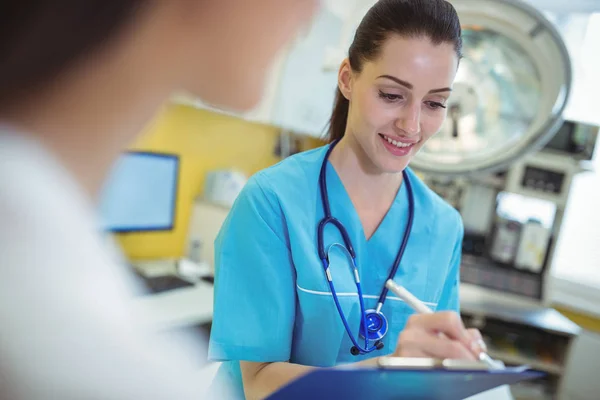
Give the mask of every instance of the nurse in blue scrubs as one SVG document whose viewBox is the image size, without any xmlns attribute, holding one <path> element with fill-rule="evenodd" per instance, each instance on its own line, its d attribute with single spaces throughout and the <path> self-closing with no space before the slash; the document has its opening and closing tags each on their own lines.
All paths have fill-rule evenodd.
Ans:
<svg viewBox="0 0 600 400">
<path fill-rule="evenodd" d="M 461 26 L 454 8 L 446 1 L 379 0 L 364 17 L 338 75 L 338 94 L 330 122 L 329 145 L 292 156 L 252 177 L 229 213 L 215 244 L 215 304 L 209 354 L 210 359 L 224 362 L 216 378 L 234 386 L 240 398 L 263 398 L 310 369 L 359 362 L 367 364 L 384 355 L 473 359 L 482 349 L 480 333 L 464 328 L 459 316 L 459 271 L 463 230 L 460 214 L 424 185 L 408 166 L 413 155 L 441 128 L 461 54 Z M 384 289 L 385 282 L 390 276 L 436 312 L 417 316 L 408 305 Z"/>
</svg>

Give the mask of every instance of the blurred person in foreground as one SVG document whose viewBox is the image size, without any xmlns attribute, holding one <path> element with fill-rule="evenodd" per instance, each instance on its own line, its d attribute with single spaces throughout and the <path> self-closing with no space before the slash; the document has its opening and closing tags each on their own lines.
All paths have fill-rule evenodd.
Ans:
<svg viewBox="0 0 600 400">
<path fill-rule="evenodd" d="M 275 54 L 315 12 L 316 0 L 67 0 L 59 1 L 3 0 L 0 9 L 0 272 L 0 399 L 200 399 L 210 383 L 198 374 L 194 361 L 173 355 L 170 344 L 160 342 L 142 327 L 129 310 L 134 284 L 117 251 L 105 245 L 95 213 L 95 200 L 114 161 L 175 91 L 186 90 L 215 105 L 241 111 L 252 108 L 260 98 L 267 68 Z"/>
</svg>

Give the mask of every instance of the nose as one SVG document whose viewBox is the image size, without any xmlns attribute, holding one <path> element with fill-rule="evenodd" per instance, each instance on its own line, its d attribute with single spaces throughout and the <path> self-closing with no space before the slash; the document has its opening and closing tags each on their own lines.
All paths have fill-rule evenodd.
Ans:
<svg viewBox="0 0 600 400">
<path fill-rule="evenodd" d="M 411 105 L 403 109 L 396 121 L 396 126 L 407 134 L 412 136 L 420 133 L 420 117 L 421 109 L 419 104 L 411 104 Z"/>
</svg>

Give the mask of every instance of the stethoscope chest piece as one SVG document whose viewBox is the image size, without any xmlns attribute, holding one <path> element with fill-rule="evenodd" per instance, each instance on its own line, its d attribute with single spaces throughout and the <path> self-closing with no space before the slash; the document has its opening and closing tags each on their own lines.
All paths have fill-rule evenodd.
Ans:
<svg viewBox="0 0 600 400">
<path fill-rule="evenodd" d="M 366 338 L 370 341 L 374 341 L 381 340 L 386 334 L 388 330 L 388 323 L 387 319 L 384 314 L 373 309 L 365 311 L 366 317 L 366 328 L 361 321 L 360 329 L 359 333 L 362 338 Z"/>
<path fill-rule="evenodd" d="M 360 337 L 374 343 L 369 352 L 375 350 L 381 350 L 384 346 L 383 341 L 382 340 L 387 333 L 388 329 L 388 324 L 387 319 L 383 313 L 373 309 L 365 310 L 365 316 L 364 323 L 361 322 L 359 333 Z M 351 354 L 356 356 L 363 352 L 355 344 L 350 350 Z"/>
</svg>

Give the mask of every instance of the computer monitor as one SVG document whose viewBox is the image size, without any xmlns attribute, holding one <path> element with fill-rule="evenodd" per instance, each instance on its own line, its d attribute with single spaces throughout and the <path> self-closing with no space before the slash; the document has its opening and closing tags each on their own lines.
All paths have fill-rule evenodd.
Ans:
<svg viewBox="0 0 600 400">
<path fill-rule="evenodd" d="M 125 152 L 118 160 L 114 166 L 103 188 L 100 199 L 99 208 L 101 223 L 104 230 L 117 233 L 172 230 L 174 227 L 179 169 L 179 159 L 177 155 L 148 152 Z"/>
</svg>

